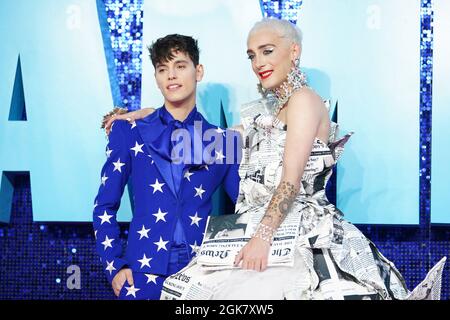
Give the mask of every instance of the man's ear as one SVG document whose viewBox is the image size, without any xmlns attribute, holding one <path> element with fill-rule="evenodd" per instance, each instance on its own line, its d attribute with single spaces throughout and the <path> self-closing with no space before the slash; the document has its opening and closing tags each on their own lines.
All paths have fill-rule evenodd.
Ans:
<svg viewBox="0 0 450 320">
<path fill-rule="evenodd" d="M 196 68 L 196 81 L 199 82 L 202 80 L 204 73 L 204 68 L 202 64 L 198 64 Z"/>
</svg>

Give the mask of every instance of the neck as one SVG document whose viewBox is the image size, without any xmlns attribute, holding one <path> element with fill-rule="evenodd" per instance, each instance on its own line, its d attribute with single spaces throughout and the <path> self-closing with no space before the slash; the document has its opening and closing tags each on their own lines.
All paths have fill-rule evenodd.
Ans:
<svg viewBox="0 0 450 320">
<path fill-rule="evenodd" d="M 186 101 L 178 103 L 177 102 L 173 102 L 165 101 L 165 106 L 168 112 L 172 115 L 174 119 L 181 121 L 181 122 L 185 120 L 192 110 L 194 109 L 195 105 L 195 99 L 191 100 L 193 101 Z"/>
</svg>

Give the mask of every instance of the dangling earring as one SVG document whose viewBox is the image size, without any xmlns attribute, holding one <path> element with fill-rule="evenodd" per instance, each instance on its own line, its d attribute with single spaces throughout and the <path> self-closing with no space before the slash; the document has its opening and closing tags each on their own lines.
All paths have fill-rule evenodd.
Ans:
<svg viewBox="0 0 450 320">
<path fill-rule="evenodd" d="M 269 90 L 269 93 L 272 93 L 275 97 L 277 101 L 276 103 L 276 107 L 273 113 L 276 117 L 281 110 L 283 108 L 290 97 L 295 91 L 307 85 L 307 80 L 305 74 L 301 72 L 299 65 L 300 65 L 300 59 L 296 58 L 294 62 L 293 61 L 294 65 L 291 70 L 287 76 L 287 80 L 278 87 L 274 89 Z"/>
<path fill-rule="evenodd" d="M 294 66 L 291 68 L 291 72 L 288 74 L 287 81 L 293 88 L 299 88 L 303 86 L 307 85 L 307 82 L 305 74 L 301 72 L 300 67 L 300 58 L 298 57 L 294 60 Z"/>
<path fill-rule="evenodd" d="M 291 63 L 293 63 L 293 67 L 291 67 L 291 73 L 295 73 L 297 74 L 301 72 L 300 69 L 300 58 L 298 57 Z"/>
</svg>

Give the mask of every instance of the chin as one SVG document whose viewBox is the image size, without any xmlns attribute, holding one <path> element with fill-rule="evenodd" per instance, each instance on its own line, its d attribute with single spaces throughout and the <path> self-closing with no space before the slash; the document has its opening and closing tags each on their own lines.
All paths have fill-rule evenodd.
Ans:
<svg viewBox="0 0 450 320">
<path fill-rule="evenodd" d="M 276 88 L 277 86 L 276 84 L 270 83 L 261 83 L 261 86 L 266 90 L 272 90 Z"/>
<path fill-rule="evenodd" d="M 272 90 L 280 86 L 283 82 L 284 81 L 277 81 L 274 79 L 267 79 L 267 81 L 265 81 L 261 82 L 261 86 L 265 89 L 268 90 Z"/>
<path fill-rule="evenodd" d="M 177 94 L 167 94 L 165 98 L 169 101 L 173 103 L 176 103 L 184 100 L 187 98 L 183 95 Z"/>
</svg>

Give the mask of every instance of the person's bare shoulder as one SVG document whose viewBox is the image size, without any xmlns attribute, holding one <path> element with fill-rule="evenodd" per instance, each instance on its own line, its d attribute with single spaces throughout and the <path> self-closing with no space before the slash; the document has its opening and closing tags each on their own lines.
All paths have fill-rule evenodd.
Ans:
<svg viewBox="0 0 450 320">
<path fill-rule="evenodd" d="M 289 122 L 289 119 L 295 119 L 303 115 L 307 114 L 314 118 L 321 119 L 322 117 L 327 111 L 326 107 L 321 97 L 315 92 L 311 89 L 307 87 L 303 87 L 292 94 L 288 102 L 287 107 L 287 122 Z"/>
<path fill-rule="evenodd" d="M 290 98 L 288 104 L 288 106 L 294 106 L 294 108 L 303 107 L 319 107 L 326 108 L 325 104 L 324 104 L 323 100 L 315 91 L 308 87 L 304 87 L 294 92 Z"/>
</svg>

